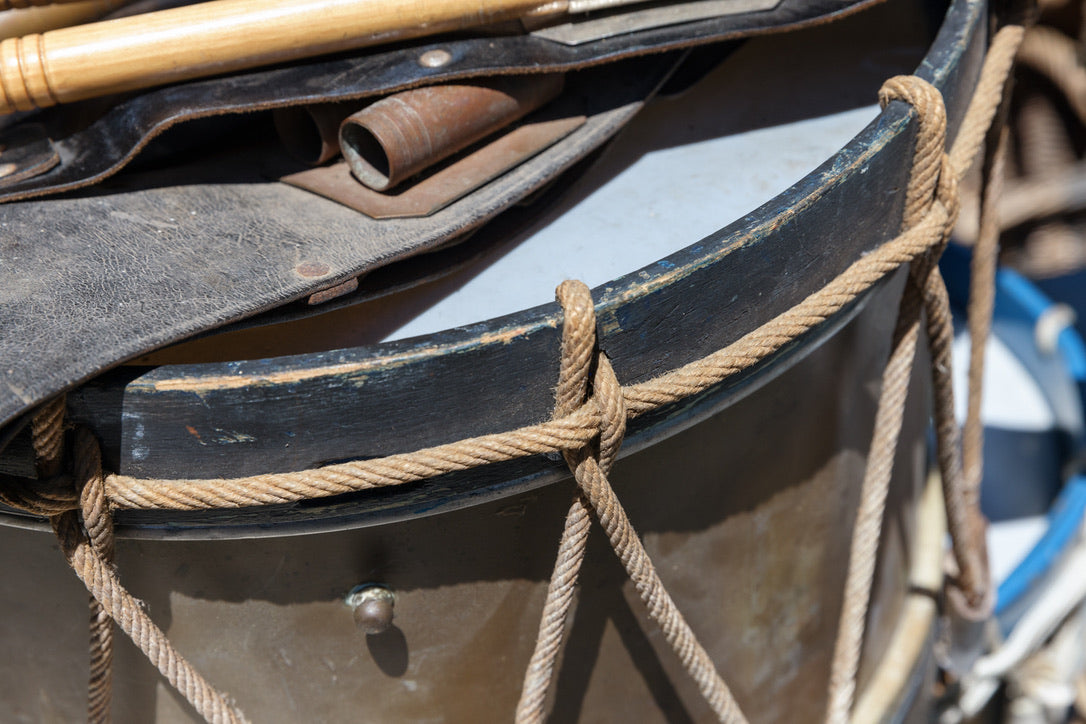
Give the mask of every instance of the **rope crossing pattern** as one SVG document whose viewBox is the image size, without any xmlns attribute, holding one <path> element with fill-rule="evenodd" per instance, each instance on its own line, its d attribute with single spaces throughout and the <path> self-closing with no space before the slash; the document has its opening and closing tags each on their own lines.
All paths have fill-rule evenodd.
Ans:
<svg viewBox="0 0 1086 724">
<path fill-rule="evenodd" d="M 845 596 L 832 667 L 827 722 L 846 722 L 855 691 L 855 679 L 885 501 L 922 317 L 931 348 L 938 456 L 958 577 L 953 582 L 962 611 L 983 618 L 991 599 L 983 542 L 983 521 L 963 474 L 959 431 L 954 421 L 949 359 L 950 327 L 946 291 L 936 265 L 959 211 L 957 183 L 979 151 L 1003 97 L 1004 86 L 1024 31 L 1020 26 L 1005 26 L 994 36 L 965 119 L 949 154 L 945 149 L 945 111 L 938 90 L 914 76 L 890 79 L 879 94 L 884 105 L 896 99 L 912 104 L 920 123 L 901 234 L 864 256 L 810 297 L 719 351 L 646 382 L 623 387 L 597 344 L 593 303 L 588 288 L 578 282 L 563 282 L 556 295 L 564 311 L 561 364 L 554 419 L 540 424 L 384 458 L 338 464 L 305 471 L 219 480 L 154 480 L 102 473 L 96 439 L 86 430 L 76 429 L 72 437 L 73 474 L 63 473 L 64 399 L 48 404 L 34 420 L 33 431 L 41 481 L 0 489 L 0 502 L 50 519 L 66 558 L 91 595 L 91 675 L 87 718 L 94 722 L 109 720 L 112 622 L 116 622 L 198 712 L 210 722 L 243 722 L 243 714 L 189 665 L 119 581 L 112 565 L 112 508 L 192 510 L 279 504 L 398 484 L 535 454 L 561 452 L 580 488 L 568 512 L 517 714 L 517 722 L 541 722 L 593 515 L 598 520 L 653 618 L 721 722 L 746 722 L 735 699 L 668 594 L 608 480 L 629 419 L 699 393 L 759 363 L 841 311 L 886 276 L 910 264 L 876 416 L 875 430 L 853 536 Z"/>
<path fill-rule="evenodd" d="M 587 397 L 591 362 L 595 359 L 595 374 L 591 376 L 591 392 L 603 414 L 597 451 L 593 452 L 586 447 L 563 453 L 581 491 L 568 514 L 532 660 L 527 671 L 523 692 L 517 711 L 517 722 L 541 722 L 544 717 L 544 706 L 576 580 L 583 559 L 590 520 L 584 510 L 586 502 L 591 507 L 648 610 L 720 721 L 746 722 L 726 684 L 669 595 L 606 476 L 615 459 L 625 430 L 626 415 L 621 386 L 605 354 L 596 353 L 595 315 L 590 291 L 582 282 L 566 281 L 558 288 L 557 297 L 564 310 L 562 361 L 557 396 L 556 413 Z"/>
</svg>

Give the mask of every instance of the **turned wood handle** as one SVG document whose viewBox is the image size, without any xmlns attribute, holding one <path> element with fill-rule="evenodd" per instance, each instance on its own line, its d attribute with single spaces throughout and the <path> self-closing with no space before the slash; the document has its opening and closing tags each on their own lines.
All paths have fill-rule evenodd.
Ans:
<svg viewBox="0 0 1086 724">
<path fill-rule="evenodd" d="M 0 41 L 0 114 L 46 106 L 324 54 L 481 25 L 517 17 L 540 7 L 540 0 L 214 0 L 206 3 L 34 34 Z"/>
</svg>

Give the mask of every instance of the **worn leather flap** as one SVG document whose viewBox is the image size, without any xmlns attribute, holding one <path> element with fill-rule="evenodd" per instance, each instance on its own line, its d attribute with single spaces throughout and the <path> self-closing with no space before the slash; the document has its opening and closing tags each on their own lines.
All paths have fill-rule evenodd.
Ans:
<svg viewBox="0 0 1086 724">
<path fill-rule="evenodd" d="M 542 186 L 606 141 L 639 110 L 680 59 L 674 53 L 612 64 L 577 74 L 567 86 L 586 110 L 586 123 L 524 164 L 429 217 L 375 220 L 313 194 L 265 178 L 277 162 L 268 156 L 270 147 L 258 144 L 194 164 L 122 175 L 98 187 L 97 193 L 7 204 L 0 211 L 0 423 L 103 370 L 149 350 L 299 298 L 405 256 L 440 245 L 475 228 Z"/>
</svg>

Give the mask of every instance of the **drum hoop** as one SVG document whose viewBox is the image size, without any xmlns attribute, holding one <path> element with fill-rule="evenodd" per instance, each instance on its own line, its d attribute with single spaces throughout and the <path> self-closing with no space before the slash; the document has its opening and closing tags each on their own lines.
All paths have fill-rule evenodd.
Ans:
<svg viewBox="0 0 1086 724">
<path fill-rule="evenodd" d="M 130 380 L 122 370 L 68 398 L 73 417 L 104 433 L 108 467 L 136 477 L 215 477 L 304 469 L 337 459 L 376 457 L 531 424 L 550 417 L 561 314 L 553 303 L 474 325 L 417 339 L 333 352 L 236 363 L 164 366 Z M 896 235 L 902 200 L 898 196 L 869 215 L 874 184 L 903 187 L 912 153 L 912 127 L 907 106 L 894 103 L 849 144 L 811 174 L 755 212 L 695 244 L 596 290 L 601 339 L 623 384 L 637 383 L 720 349 L 821 286 L 859 256 Z M 280 454 L 254 449 L 244 457 L 235 445 L 214 454 L 188 431 L 206 424 L 234 431 L 248 419 L 275 420 L 298 399 L 322 399 L 322 391 L 346 389 L 338 404 L 361 420 L 381 421 L 395 410 L 403 426 L 383 438 L 349 426 L 323 446 L 299 439 L 286 448 L 279 442 L 286 430 L 270 435 Z M 947 96 L 951 135 L 959 123 L 983 57 L 983 1 L 955 0 L 919 72 Z M 123 513 L 119 521 L 126 536 L 180 537 L 276 535 L 300 532 L 290 524 L 315 518 L 315 504 L 304 509 L 206 518 L 204 514 Z M 465 414 L 439 431 L 427 415 L 405 420 L 401 411 L 422 380 L 442 382 L 488 368 L 499 378 L 510 369 L 526 373 L 518 378 L 519 395 L 493 390 L 503 407 L 451 405 Z M 538 456 L 524 462 L 511 478 L 499 480 L 476 474 L 471 488 L 458 489 L 445 509 L 492 500 L 563 477 L 559 463 Z M 342 510 L 369 511 L 365 521 L 345 514 L 334 527 L 353 527 L 438 509 L 434 500 L 450 493 L 444 484 L 437 489 L 383 491 L 379 504 L 370 496 L 337 504 Z M 753 264 L 771 302 L 758 310 L 734 310 L 732 323 L 706 327 L 703 320 L 720 312 L 718 299 L 732 299 L 740 267 Z M 836 206 L 858 198 L 859 221 L 848 238 L 812 251 L 805 229 Z M 639 330 L 660 328 L 660 309 L 677 309 L 683 323 L 669 336 L 667 368 L 638 352 L 647 345 Z M 140 426 L 161 434 L 167 421 L 174 432 L 155 440 L 111 439 L 107 431 Z M 647 445 L 667 428 L 649 420 L 631 424 L 630 435 Z M 742 390 L 743 379 L 722 383 L 715 407 Z M 790 263 L 811 272 L 803 287 L 792 281 Z M 292 425 L 311 434 L 321 430 L 295 418 Z M 124 394 L 122 421 L 116 422 L 116 396 Z M 790 253 L 774 258 L 774 249 L 812 253 Z M 469 387 L 462 403 L 479 392 Z M 389 426 L 374 422 L 370 433 Z M 268 532 L 271 519 L 279 532 Z"/>
</svg>

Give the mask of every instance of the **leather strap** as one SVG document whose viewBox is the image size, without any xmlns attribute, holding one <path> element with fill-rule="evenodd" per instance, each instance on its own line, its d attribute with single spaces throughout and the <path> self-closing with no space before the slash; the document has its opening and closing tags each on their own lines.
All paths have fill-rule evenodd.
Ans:
<svg viewBox="0 0 1086 724">
<path fill-rule="evenodd" d="M 85 187 L 102 181 L 128 164 L 150 141 L 175 126 L 201 118 L 291 106 L 360 99 L 410 87 L 468 77 L 575 70 L 608 62 L 825 22 L 882 0 L 782 0 L 771 10 L 723 16 L 618 35 L 579 45 L 567 45 L 532 34 L 446 40 L 379 52 L 361 54 L 170 86 L 120 100 L 100 100 L 50 109 L 33 118 L 42 125 L 31 140 L 10 137 L 13 130 L 0 136 L 0 142 L 6 146 L 4 162 L 10 162 L 14 148 L 23 148 L 19 167 L 39 170 L 37 174 L 14 173 L 0 179 L 0 201 L 18 200 Z M 436 68 L 419 63 L 420 56 L 436 49 L 449 53 L 449 62 Z M 73 115 L 91 119 L 74 132 L 70 127 Z"/>
</svg>

